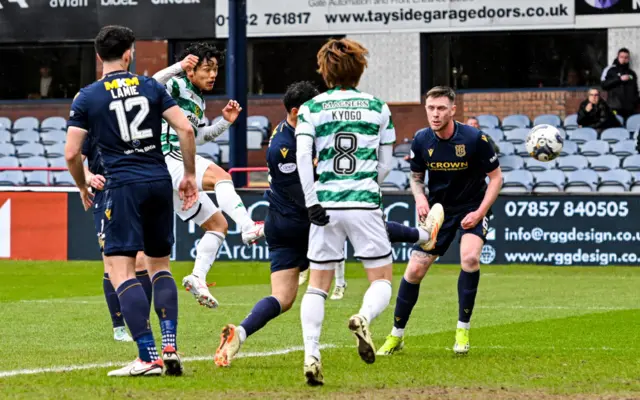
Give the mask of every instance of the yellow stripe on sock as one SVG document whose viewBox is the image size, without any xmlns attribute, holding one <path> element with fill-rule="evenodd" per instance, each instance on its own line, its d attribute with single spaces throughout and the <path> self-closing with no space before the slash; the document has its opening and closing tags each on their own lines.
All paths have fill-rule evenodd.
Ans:
<svg viewBox="0 0 640 400">
<path fill-rule="evenodd" d="M 138 283 L 134 283 L 127 287 L 119 293 L 118 292 L 118 297 L 119 297 L 126 292 L 126 291 L 135 286 L 141 286 L 141 283 L 137 282 Z"/>
</svg>

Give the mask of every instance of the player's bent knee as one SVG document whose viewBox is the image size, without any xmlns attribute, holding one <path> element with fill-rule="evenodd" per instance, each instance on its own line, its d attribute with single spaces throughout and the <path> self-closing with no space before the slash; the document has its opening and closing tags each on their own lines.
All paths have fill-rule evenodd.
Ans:
<svg viewBox="0 0 640 400">
<path fill-rule="evenodd" d="M 468 272 L 473 272 L 479 269 L 479 255 L 475 254 L 463 254 L 461 261 L 461 265 L 462 269 Z"/>
<path fill-rule="evenodd" d="M 204 223 L 200 226 L 206 231 L 220 232 L 227 236 L 228 228 L 228 223 L 226 219 L 219 210 L 214 214 Z"/>
<path fill-rule="evenodd" d="M 411 256 L 407 268 L 405 272 L 405 276 L 406 280 L 412 283 L 420 283 L 426 274 L 432 263 L 435 257 L 426 253 L 418 251 L 414 251 Z"/>
</svg>

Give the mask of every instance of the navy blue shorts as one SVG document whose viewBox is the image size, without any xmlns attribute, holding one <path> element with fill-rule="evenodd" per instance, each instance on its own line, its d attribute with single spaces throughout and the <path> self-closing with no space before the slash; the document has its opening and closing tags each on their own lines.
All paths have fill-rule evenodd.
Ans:
<svg viewBox="0 0 640 400">
<path fill-rule="evenodd" d="M 158 180 L 147 182 L 138 182 L 106 190 L 104 197 L 104 252 L 105 256 L 120 255 L 134 257 L 138 251 L 143 251 L 147 256 L 156 258 L 169 256 L 174 242 L 173 227 L 174 219 L 173 212 L 173 188 L 170 180 Z"/>
<path fill-rule="evenodd" d="M 309 230 L 310 226 L 308 222 L 299 222 L 283 216 L 276 211 L 270 210 L 265 221 L 265 236 L 269 249 L 271 273 L 283 270 L 298 268 L 302 271 L 306 270 L 309 266 L 309 261 L 307 257 Z"/>
<path fill-rule="evenodd" d="M 488 217 L 486 217 L 474 227 L 470 229 L 464 229 L 461 227 L 461 223 L 465 216 L 471 212 L 475 211 L 478 208 L 470 208 L 459 212 L 449 213 L 445 209 L 445 218 L 442 226 L 438 234 L 436 245 L 434 249 L 425 253 L 440 256 L 444 255 L 459 232 L 461 240 L 462 235 L 469 233 L 480 237 L 485 242 L 488 229 Z M 418 251 L 425 252 L 425 251 L 415 244 L 411 249 Z"/>
<path fill-rule="evenodd" d="M 95 195 L 93 199 L 93 203 L 94 203 L 92 208 L 94 221 L 94 225 L 100 249 L 101 253 L 104 249 L 104 242 L 103 238 L 105 217 L 104 214 L 104 191 L 95 191 Z"/>
</svg>

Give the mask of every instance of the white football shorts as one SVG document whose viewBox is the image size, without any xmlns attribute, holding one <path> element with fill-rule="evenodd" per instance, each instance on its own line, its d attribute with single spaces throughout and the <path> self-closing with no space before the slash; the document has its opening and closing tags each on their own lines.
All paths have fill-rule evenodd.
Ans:
<svg viewBox="0 0 640 400">
<path fill-rule="evenodd" d="M 309 239 L 308 258 L 312 269 L 328 270 L 335 269 L 336 265 L 345 259 L 345 240 L 348 239 L 354 248 L 354 255 L 362 261 L 365 268 L 378 268 L 392 263 L 392 251 L 381 209 L 372 210 L 326 210 L 330 220 L 329 224 L 322 226 L 311 224 Z"/>
<path fill-rule="evenodd" d="M 208 220 L 219 210 L 208 195 L 203 190 L 203 178 L 206 170 L 213 162 L 203 157 L 196 155 L 195 163 L 196 171 L 196 182 L 199 192 L 198 200 L 193 207 L 185 211 L 182 210 L 182 201 L 180 200 L 178 191 L 179 185 L 184 175 L 184 168 L 183 161 L 169 154 L 164 157 L 171 177 L 174 192 L 173 196 L 174 210 L 181 219 L 186 222 L 191 220 L 200 226 Z"/>
</svg>

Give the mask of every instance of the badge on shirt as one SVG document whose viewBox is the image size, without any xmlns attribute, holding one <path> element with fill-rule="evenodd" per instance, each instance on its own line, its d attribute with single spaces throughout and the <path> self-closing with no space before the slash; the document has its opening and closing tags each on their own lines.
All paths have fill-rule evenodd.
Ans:
<svg viewBox="0 0 640 400">
<path fill-rule="evenodd" d="M 460 157 L 464 157 L 466 154 L 466 149 L 464 144 L 460 144 L 462 145 L 455 145 L 455 150 L 456 156 Z"/>
<path fill-rule="evenodd" d="M 278 167 L 281 172 L 285 174 L 290 174 L 296 171 L 297 167 L 295 163 L 284 163 L 286 164 L 281 163 L 277 165 L 279 166 Z"/>
<path fill-rule="evenodd" d="M 280 152 L 283 158 L 286 158 L 289 150 L 286 148 L 284 147 L 280 149 Z"/>
</svg>

